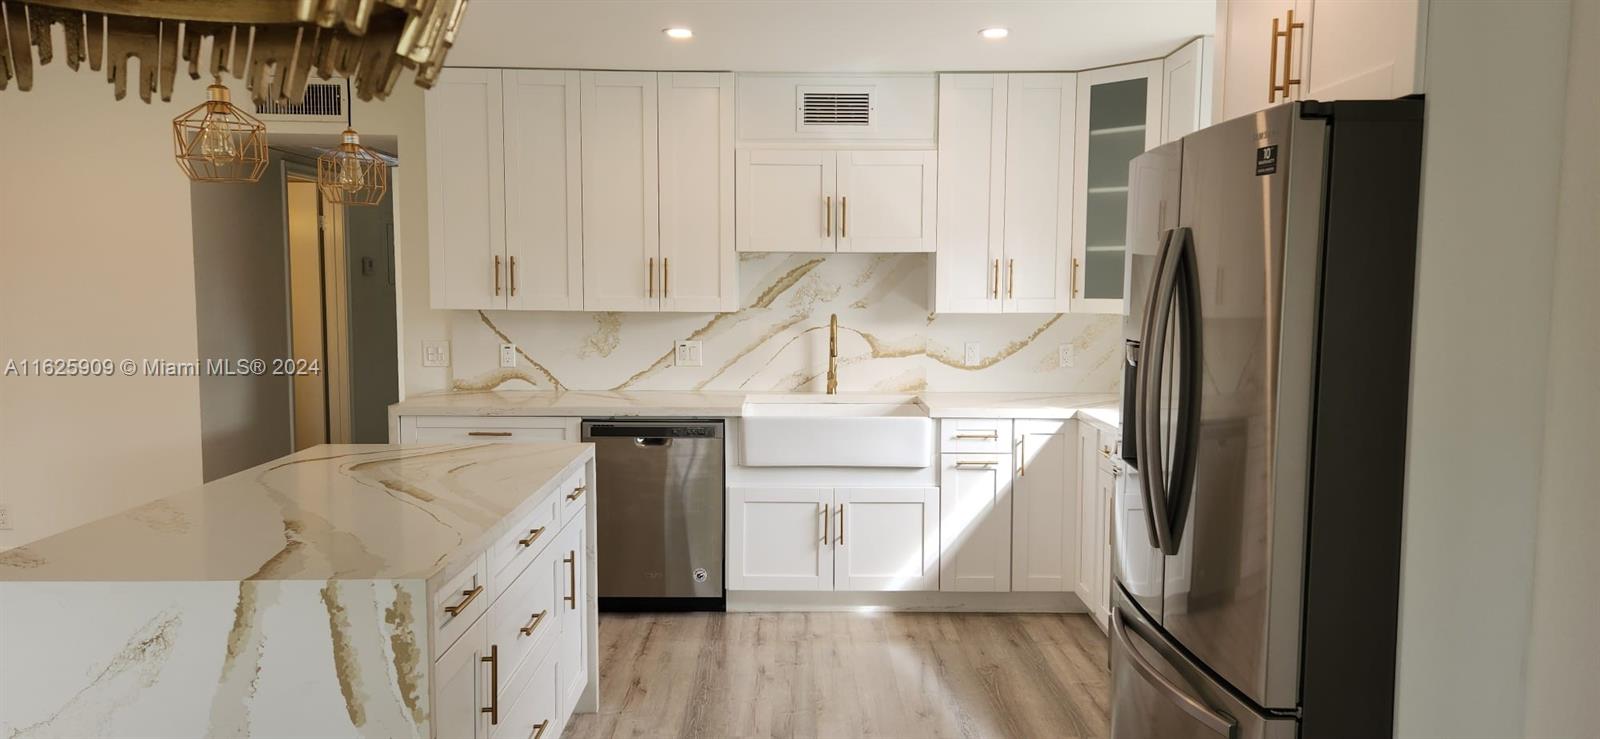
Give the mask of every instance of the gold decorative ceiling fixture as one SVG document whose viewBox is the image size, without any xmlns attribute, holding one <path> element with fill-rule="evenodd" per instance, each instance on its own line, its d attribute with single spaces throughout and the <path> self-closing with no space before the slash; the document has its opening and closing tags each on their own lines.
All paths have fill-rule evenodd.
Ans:
<svg viewBox="0 0 1600 739">
<path fill-rule="evenodd" d="M 141 99 L 148 103 L 156 92 L 164 102 L 171 100 L 179 59 L 187 62 L 190 79 L 199 79 L 202 40 L 212 39 L 207 72 L 218 79 L 225 71 L 244 81 L 254 103 L 300 102 L 312 70 L 324 80 L 338 75 L 354 80 L 354 90 L 362 100 L 383 99 L 391 92 L 403 69 L 413 69 L 415 82 L 425 89 L 433 84 L 456 34 L 467 0 L 29 0 L 0 0 L 0 91 L 14 78 L 20 91 L 32 90 L 35 49 L 41 66 L 54 59 L 52 26 L 64 28 L 66 64 L 75 71 L 85 60 L 94 72 L 104 68 L 117 100 L 127 96 L 129 59 L 138 59 L 138 79 L 133 82 Z"/>
<path fill-rule="evenodd" d="M 317 161 L 319 190 L 329 202 L 347 205 L 368 206 L 375 205 L 382 201 L 387 190 L 388 176 L 388 165 L 384 158 L 371 149 L 360 144 L 359 135 L 353 127 L 353 114 L 347 104 L 347 129 L 343 131 L 340 147 L 320 155 Z"/>
<path fill-rule="evenodd" d="M 228 88 L 217 81 L 208 87 L 208 100 L 175 118 L 173 122 L 175 153 L 178 165 L 191 180 L 204 182 L 251 183 L 258 181 L 267 167 L 268 157 L 265 124 L 231 104 Z"/>
</svg>

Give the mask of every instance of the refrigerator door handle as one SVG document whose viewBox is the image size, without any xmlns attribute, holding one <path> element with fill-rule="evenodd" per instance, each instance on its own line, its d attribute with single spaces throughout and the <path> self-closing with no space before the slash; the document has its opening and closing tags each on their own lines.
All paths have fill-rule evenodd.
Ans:
<svg viewBox="0 0 1600 739">
<path fill-rule="evenodd" d="M 1135 371 L 1134 408 L 1130 414 L 1134 419 L 1135 458 L 1141 460 L 1139 482 L 1150 543 L 1162 549 L 1163 535 L 1158 522 L 1154 488 L 1161 469 L 1161 460 L 1157 459 L 1159 438 L 1151 435 L 1152 429 L 1159 429 L 1159 408 L 1151 413 L 1148 392 L 1147 368 L 1163 348 L 1151 343 L 1155 311 L 1174 231 L 1169 229 L 1164 235 L 1155 261 L 1156 271 L 1146 294 L 1140 334 L 1140 349 L 1137 357 L 1129 356 Z"/>
<path fill-rule="evenodd" d="M 1169 232 L 1161 250 L 1147 305 L 1141 343 L 1141 362 L 1137 376 L 1140 387 L 1138 396 L 1139 414 L 1136 440 L 1139 444 L 1136 453 L 1140 461 L 1141 489 L 1146 499 L 1147 513 L 1154 521 L 1154 542 L 1163 553 L 1171 555 L 1177 548 L 1170 544 L 1168 533 L 1166 459 L 1162 447 L 1162 416 L 1159 402 L 1159 389 L 1166 361 L 1169 320 L 1177 275 L 1177 266 L 1174 261 L 1176 230 Z"/>
<path fill-rule="evenodd" d="M 1178 316 L 1178 355 L 1180 385 L 1172 461 L 1169 516 L 1166 520 L 1166 538 L 1169 548 L 1163 551 L 1169 556 L 1177 554 L 1189 505 L 1193 497 L 1199 427 L 1199 414 L 1201 343 L 1198 271 L 1190 228 L 1179 228 L 1173 234 L 1175 257 L 1174 277 Z"/>
<path fill-rule="evenodd" d="M 1113 607 L 1110 627 L 1113 640 L 1120 643 L 1129 657 L 1129 662 L 1147 683 L 1157 688 L 1184 712 L 1211 730 L 1228 739 L 1235 738 L 1238 725 L 1234 719 L 1226 714 L 1216 710 L 1190 694 L 1164 675 L 1137 650 L 1127 635 L 1127 618 L 1120 608 Z"/>
<path fill-rule="evenodd" d="M 1163 248 L 1146 315 L 1148 323 L 1141 350 L 1138 402 L 1140 406 L 1136 439 L 1141 445 L 1136 452 L 1141 461 L 1141 484 L 1154 525 L 1155 541 L 1165 556 L 1177 555 L 1182 524 L 1192 492 L 1196 458 L 1194 446 L 1198 428 L 1198 411 L 1200 346 L 1198 282 L 1191 230 L 1185 227 L 1170 231 Z M 1151 400 L 1158 397 L 1168 355 L 1167 346 L 1174 311 L 1177 315 L 1177 356 L 1169 358 L 1177 364 L 1179 393 L 1169 481 L 1166 454 L 1162 443 L 1161 408 Z"/>
</svg>

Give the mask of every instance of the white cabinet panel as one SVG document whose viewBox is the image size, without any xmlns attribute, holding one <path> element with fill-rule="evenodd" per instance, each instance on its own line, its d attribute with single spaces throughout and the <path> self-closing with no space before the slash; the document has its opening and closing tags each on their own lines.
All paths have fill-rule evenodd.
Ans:
<svg viewBox="0 0 1600 739">
<path fill-rule="evenodd" d="M 1162 108 L 1163 63 L 1157 60 L 1088 71 L 1078 74 L 1076 146 L 1073 187 L 1075 193 L 1072 229 L 1072 312 L 1122 313 L 1129 193 L 1129 169 L 1132 159 L 1160 143 L 1163 123 Z"/>
<path fill-rule="evenodd" d="M 558 663 L 564 667 L 559 673 L 563 715 L 569 713 L 588 684 L 588 669 L 585 658 L 588 621 L 586 607 L 588 600 L 587 546 L 586 519 L 580 515 L 566 525 L 555 551 L 559 556 L 557 591 L 561 596 L 554 605 L 560 614 L 561 626 L 556 652 Z"/>
<path fill-rule="evenodd" d="M 836 153 L 838 209 L 837 250 L 841 252 L 929 252 L 935 250 L 937 153 L 932 151 L 842 151 Z"/>
<path fill-rule="evenodd" d="M 737 262 L 734 245 L 734 82 L 732 73 L 662 73 L 658 75 L 660 182 L 661 311 L 730 312 L 738 309 Z"/>
<path fill-rule="evenodd" d="M 728 492 L 728 588 L 737 590 L 833 590 L 834 568 L 833 490 L 829 488 L 747 488 L 729 487 Z"/>
<path fill-rule="evenodd" d="M 1208 36 L 1193 40 L 1163 60 L 1163 126 L 1161 142 L 1170 142 L 1209 125 L 1211 121 L 1211 95 L 1210 91 L 1212 43 Z"/>
<path fill-rule="evenodd" d="M 832 151 L 739 150 L 737 154 L 737 210 L 736 227 L 738 252 L 834 252 L 835 158 Z"/>
<path fill-rule="evenodd" d="M 834 589 L 844 591 L 888 591 L 937 590 L 939 571 L 939 496 L 937 488 L 838 488 L 833 491 L 837 517 Z"/>
<path fill-rule="evenodd" d="M 1003 74 L 944 74 L 940 75 L 937 217 L 934 312 L 941 313 L 1000 313 L 1000 279 L 1003 254 L 1008 76 Z"/>
<path fill-rule="evenodd" d="M 501 71 L 452 68 L 441 70 L 436 85 L 425 94 L 428 170 L 430 303 L 435 309 L 492 309 L 506 307 L 505 275 L 504 158 Z"/>
<path fill-rule="evenodd" d="M 440 658 L 433 666 L 433 728 L 435 736 L 468 739 L 484 739 L 490 735 L 490 715 L 481 709 L 489 705 L 489 666 L 483 661 L 488 652 L 485 636 L 485 624 L 480 621 L 470 628 Z"/>
<path fill-rule="evenodd" d="M 591 311 L 655 311 L 660 303 L 656 274 L 659 267 L 657 93 L 656 73 L 626 72 L 581 72 L 583 233 L 585 251 L 584 308 Z"/>
<path fill-rule="evenodd" d="M 1214 98 L 1217 109 L 1215 120 L 1222 121 L 1252 113 L 1288 99 L 1283 93 L 1273 91 L 1273 85 L 1281 83 L 1283 74 L 1282 41 L 1273 35 L 1275 20 L 1280 31 L 1290 10 L 1294 12 L 1296 22 L 1302 22 L 1309 11 L 1310 0 L 1220 0 L 1217 8 L 1217 34 L 1218 58 L 1216 66 L 1218 76 Z M 1293 36 L 1293 49 L 1297 51 L 1304 47 L 1304 34 L 1297 29 Z"/>
<path fill-rule="evenodd" d="M 504 73 L 506 269 L 507 308 L 516 309 L 577 310 L 583 307 L 583 260 L 579 88 L 578 71 L 508 70 Z"/>
<path fill-rule="evenodd" d="M 1382 2 L 1367 0 L 1315 0 L 1306 19 L 1304 83 L 1300 99 L 1326 100 L 1345 99 L 1391 99 L 1422 91 L 1421 80 L 1423 5 L 1419 0 L 1389 0 Z"/>
<path fill-rule="evenodd" d="M 493 727 L 492 739 L 554 739 L 559 736 L 565 714 L 560 711 L 560 700 L 557 677 L 557 660 L 546 658 L 542 663 L 526 665 L 519 673 L 512 687 L 515 692 L 509 696 L 509 708 L 503 710 L 499 723 Z M 442 738 L 452 736 L 441 732 L 436 735 Z"/>
<path fill-rule="evenodd" d="M 1076 589 L 1077 561 L 1079 483 L 1076 474 L 1077 435 L 1075 422 L 1054 420 L 1017 420 L 1016 425 L 1016 476 L 1013 481 L 1012 589 L 1018 591 L 1070 591 Z"/>
<path fill-rule="evenodd" d="M 400 443 L 451 443 L 497 441 L 502 442 L 556 441 L 578 442 L 580 419 L 556 417 L 474 416 L 404 416 L 399 419 Z"/>
<path fill-rule="evenodd" d="M 1077 101 L 1078 87 L 1073 74 L 1038 73 L 1009 75 L 1005 179 L 1003 307 L 1008 312 L 1058 313 L 1067 311 L 1071 303 L 1068 279 L 1073 212 L 1074 130 L 1079 108 Z"/>
<path fill-rule="evenodd" d="M 1007 454 L 943 454 L 940 481 L 940 590 L 960 592 L 1003 592 L 1011 590 L 1012 534 L 1012 457 Z"/>
<path fill-rule="evenodd" d="M 1078 549 L 1075 590 L 1088 606 L 1092 599 L 1091 595 L 1098 590 L 1097 573 L 1099 569 L 1099 549 L 1102 545 L 1100 537 L 1098 498 L 1094 493 L 1097 486 L 1098 432 L 1092 427 L 1084 424 L 1079 426 L 1076 442 L 1077 472 L 1079 495 L 1076 502 L 1078 522 L 1077 543 Z"/>
</svg>

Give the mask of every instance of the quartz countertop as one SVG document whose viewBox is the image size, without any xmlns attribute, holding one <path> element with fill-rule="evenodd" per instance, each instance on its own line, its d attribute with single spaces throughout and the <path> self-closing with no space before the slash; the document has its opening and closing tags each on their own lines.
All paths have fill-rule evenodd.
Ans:
<svg viewBox="0 0 1600 739">
<path fill-rule="evenodd" d="M 793 403 L 801 394 L 785 393 L 634 391 L 626 392 L 584 391 L 499 390 L 495 391 L 447 391 L 416 396 L 391 406 L 391 415 L 564 416 L 618 417 L 622 416 L 735 418 L 741 416 L 745 401 L 760 402 L 764 397 Z M 1115 428 L 1120 420 L 1116 393 L 967 392 L 926 392 L 913 394 L 933 418 L 1018 418 L 1063 419 L 1085 417 Z M 834 396 L 816 394 L 819 401 L 848 402 L 855 397 L 868 403 L 885 396 L 878 394 L 845 392 Z"/>
<path fill-rule="evenodd" d="M 593 457 L 593 445 L 576 443 L 418 445 L 320 445 L 0 554 L 0 581 L 184 581 L 428 579 L 447 575 L 482 550 L 524 511 L 528 511 Z"/>
</svg>

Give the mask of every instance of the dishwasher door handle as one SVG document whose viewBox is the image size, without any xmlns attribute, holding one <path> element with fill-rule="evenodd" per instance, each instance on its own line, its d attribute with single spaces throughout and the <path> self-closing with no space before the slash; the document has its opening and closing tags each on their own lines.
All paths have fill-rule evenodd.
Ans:
<svg viewBox="0 0 1600 739">
<path fill-rule="evenodd" d="M 641 448 L 650 447 L 668 447 L 673 443 L 673 438 L 655 438 L 635 437 L 633 441 L 634 445 Z"/>
</svg>

